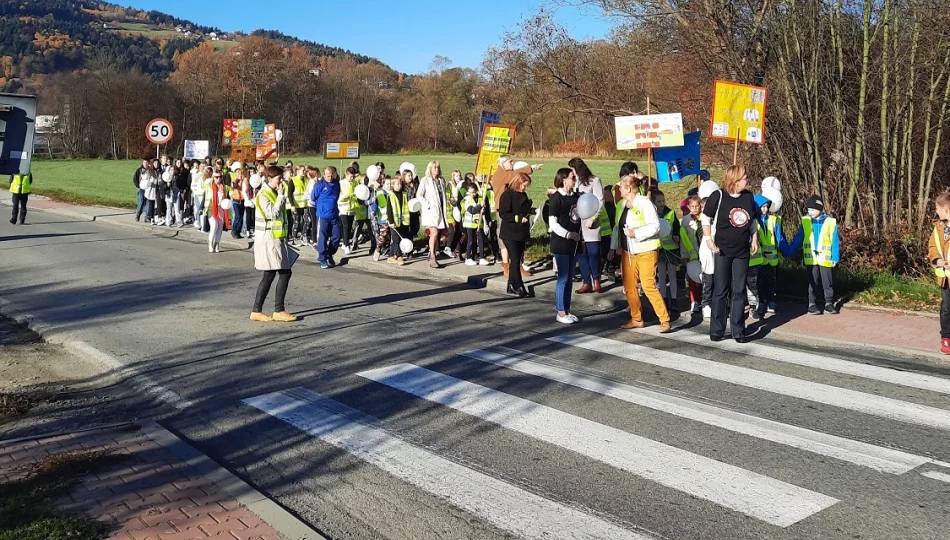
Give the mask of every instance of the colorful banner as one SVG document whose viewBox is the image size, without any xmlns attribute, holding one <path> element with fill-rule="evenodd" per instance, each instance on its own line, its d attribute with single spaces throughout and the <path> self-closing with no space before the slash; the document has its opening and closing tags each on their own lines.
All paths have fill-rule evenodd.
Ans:
<svg viewBox="0 0 950 540">
<path fill-rule="evenodd" d="M 696 131 L 685 135 L 684 140 L 684 145 L 680 147 L 661 148 L 654 150 L 653 157 L 656 163 L 657 173 L 658 182 L 674 182 L 686 177 L 699 174 L 701 168 L 700 164 L 701 158 L 700 145 L 701 131 Z"/>
<path fill-rule="evenodd" d="M 683 146 L 684 142 L 682 113 L 670 113 L 619 117 L 615 117 L 615 125 L 617 146 L 617 150 L 628 150 L 671 147 Z"/>
<path fill-rule="evenodd" d="M 234 119 L 232 118 L 223 120 L 223 127 L 222 146 L 258 146 L 264 144 L 265 132 L 267 125 L 264 119 Z"/>
<path fill-rule="evenodd" d="M 479 130 L 477 141 L 481 142 L 484 129 L 485 124 L 497 124 L 501 122 L 501 114 L 496 112 L 486 111 L 482 111 L 481 114 Z"/>
<path fill-rule="evenodd" d="M 360 149 L 358 141 L 343 141 L 341 142 L 330 142 L 326 143 L 324 155 L 324 159 L 358 159 L 360 156 Z"/>
<path fill-rule="evenodd" d="M 184 159 L 198 159 L 200 160 L 205 159 L 210 156 L 209 141 L 198 141 L 186 140 L 184 148 Z"/>
<path fill-rule="evenodd" d="M 480 142 L 475 174 L 479 176 L 490 177 L 498 167 L 498 158 L 503 155 L 511 153 L 514 143 L 516 130 L 516 126 L 489 123 L 484 126 L 483 136 Z"/>
<path fill-rule="evenodd" d="M 737 136 L 739 141 L 763 145 L 765 144 L 765 126 L 766 108 L 768 89 L 764 88 L 717 80 L 715 83 L 711 135 L 714 138 L 736 141 Z"/>
<path fill-rule="evenodd" d="M 278 155 L 276 128 L 275 124 L 267 124 L 260 140 L 260 144 L 256 144 L 256 161 L 265 161 L 271 159 L 276 159 Z"/>
<path fill-rule="evenodd" d="M 238 161 L 245 164 L 254 162 L 256 155 L 256 148 L 252 146 L 232 146 L 230 155 L 229 157 L 231 161 Z"/>
</svg>

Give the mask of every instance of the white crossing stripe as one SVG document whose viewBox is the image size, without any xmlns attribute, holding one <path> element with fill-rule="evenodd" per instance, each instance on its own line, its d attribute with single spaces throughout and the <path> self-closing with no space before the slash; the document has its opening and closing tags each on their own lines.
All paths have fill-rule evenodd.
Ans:
<svg viewBox="0 0 950 540">
<path fill-rule="evenodd" d="M 332 399 L 301 389 L 294 389 L 245 399 L 245 403 L 351 454 L 392 475 L 447 500 L 451 504 L 474 514 L 502 529 L 522 538 L 537 540 L 567 539 L 574 540 L 651 540 L 651 536 L 629 530 L 574 508 L 553 501 L 468 468 L 413 445 L 372 425 L 378 421 Z"/>
<path fill-rule="evenodd" d="M 548 443 L 567 449 L 666 486 L 709 501 L 780 527 L 787 527 L 836 503 L 837 499 L 759 474 L 632 434 L 517 397 L 410 364 L 398 364 L 393 366 L 365 371 L 358 375 Z"/>
<path fill-rule="evenodd" d="M 852 440 L 762 418 L 664 393 L 646 389 L 553 365 L 548 358 L 503 347 L 492 347 L 461 353 L 464 356 L 591 391 L 623 401 L 732 431 L 838 459 L 883 472 L 900 475 L 931 461 L 928 458 Z"/>
<path fill-rule="evenodd" d="M 950 474 L 948 474 L 936 471 L 926 471 L 921 473 L 921 475 L 926 477 L 948 483 L 950 483 Z"/>
<path fill-rule="evenodd" d="M 855 362 L 797 350 L 791 350 L 760 343 L 750 343 L 742 344 L 729 340 L 710 342 L 708 335 L 689 331 L 680 331 L 661 335 L 657 327 L 649 327 L 636 332 L 681 342 L 715 348 L 731 352 L 735 352 L 781 362 L 819 369 L 898 385 L 950 395 L 950 379 Z"/>
<path fill-rule="evenodd" d="M 922 426 L 950 430 L 950 411 L 869 394 L 838 387 L 703 359 L 666 351 L 661 351 L 621 341 L 582 334 L 567 334 L 548 338 L 550 341 L 701 376 L 712 379 L 824 404 Z"/>
</svg>

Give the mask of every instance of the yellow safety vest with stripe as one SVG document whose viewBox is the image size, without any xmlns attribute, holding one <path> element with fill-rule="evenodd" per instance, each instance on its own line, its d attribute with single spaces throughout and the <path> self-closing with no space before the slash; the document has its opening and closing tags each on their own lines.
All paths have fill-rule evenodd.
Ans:
<svg viewBox="0 0 950 540">
<path fill-rule="evenodd" d="M 601 237 L 610 237 L 612 234 L 612 227 L 611 227 L 609 215 L 606 209 L 606 204 L 604 204 L 600 215 L 600 219 Z"/>
<path fill-rule="evenodd" d="M 307 207 L 307 201 L 305 196 L 306 188 L 306 182 L 302 177 L 294 176 L 291 180 L 294 186 L 293 205 L 296 208 L 301 209 Z"/>
<path fill-rule="evenodd" d="M 463 215 L 462 224 L 465 229 L 478 229 L 482 226 L 483 218 L 482 213 L 472 215 L 468 210 L 469 207 L 476 206 L 480 203 L 477 190 L 469 190 L 463 198 L 461 211 Z"/>
<path fill-rule="evenodd" d="M 9 191 L 14 194 L 30 194 L 33 180 L 31 172 L 26 175 L 13 175 Z"/>
<path fill-rule="evenodd" d="M 937 250 L 940 259 L 946 260 L 946 255 L 944 252 L 944 245 L 941 232 L 936 225 L 933 231 L 933 240 Z M 947 269 L 940 267 L 934 267 L 935 274 L 938 279 L 942 279 L 948 277 L 948 273 Z"/>
<path fill-rule="evenodd" d="M 627 219 L 631 221 L 633 230 L 646 225 L 646 219 L 644 214 L 636 206 L 631 208 L 627 208 Z M 652 251 L 660 249 L 661 243 L 659 238 L 644 240 L 636 243 L 646 251 Z M 623 234 L 623 228 L 626 223 L 618 223 L 621 241 L 627 237 Z M 619 206 L 617 211 L 622 212 L 623 207 Z M 622 205 L 623 201 L 617 204 Z M 623 244 L 624 248 L 628 244 Z M 633 239 L 628 240 L 633 241 Z"/>
<path fill-rule="evenodd" d="M 388 200 L 388 205 L 392 206 L 394 222 L 390 224 L 396 227 L 403 226 L 409 226 L 410 222 L 410 213 L 408 207 L 408 199 L 406 191 L 394 192 L 389 193 Z"/>
<path fill-rule="evenodd" d="M 834 233 L 836 232 L 837 224 L 835 219 L 829 217 L 823 222 L 817 245 L 814 249 L 812 245 L 813 237 L 812 219 L 808 216 L 803 216 L 802 220 L 803 236 L 803 247 L 804 263 L 807 265 L 814 265 L 831 268 L 835 265 L 831 260 Z"/>
<path fill-rule="evenodd" d="M 662 248 L 666 251 L 679 252 L 681 248 L 673 238 L 673 227 L 676 222 L 676 217 L 675 212 L 671 209 L 664 215 L 659 218 L 666 220 L 670 225 L 671 234 L 660 238 Z"/>
<path fill-rule="evenodd" d="M 278 195 L 273 189 L 268 186 L 264 186 L 259 192 L 255 200 L 256 216 L 257 223 L 264 223 L 264 230 L 269 231 L 274 238 L 279 239 L 287 237 L 287 229 L 285 226 L 286 212 L 282 211 L 277 213 L 277 218 L 273 220 L 266 219 L 260 199 L 261 197 L 265 197 L 272 205 L 276 203 Z"/>
<path fill-rule="evenodd" d="M 760 253 L 768 266 L 778 266 L 778 248 L 774 232 L 777 224 L 781 221 L 777 216 L 769 215 L 766 220 L 766 228 L 759 227 L 758 238 L 760 249 Z"/>
<path fill-rule="evenodd" d="M 682 230 L 684 227 L 681 223 L 681 233 L 680 237 L 681 241 L 681 253 L 685 256 L 687 256 L 689 261 L 698 260 L 698 251 L 690 239 L 689 234 L 683 233 Z M 692 223 L 698 223 L 695 219 Z"/>
<path fill-rule="evenodd" d="M 210 216 L 211 205 L 213 194 L 213 183 L 204 188 L 202 203 L 203 208 L 202 213 L 203 216 Z M 228 185 L 222 184 L 224 191 L 224 199 L 230 198 L 230 188 Z"/>
<path fill-rule="evenodd" d="M 497 210 L 495 207 L 495 197 L 493 189 L 489 188 L 490 184 L 486 184 L 487 189 L 484 190 L 483 199 L 488 207 L 488 215 L 492 222 L 497 222 L 498 218 L 497 214 Z"/>
</svg>

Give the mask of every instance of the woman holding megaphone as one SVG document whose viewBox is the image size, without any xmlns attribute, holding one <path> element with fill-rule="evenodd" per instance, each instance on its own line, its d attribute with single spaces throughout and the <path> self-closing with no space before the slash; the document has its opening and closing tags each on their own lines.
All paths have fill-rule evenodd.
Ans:
<svg viewBox="0 0 950 540">
<path fill-rule="evenodd" d="M 608 259 L 612 260 L 619 254 L 622 259 L 622 274 L 625 293 L 628 301 L 631 319 L 620 328 L 627 329 L 636 329 L 645 327 L 642 316 L 642 306 L 638 290 L 638 284 L 650 302 L 660 322 L 660 333 L 667 333 L 671 330 L 669 313 L 657 286 L 656 279 L 661 244 L 659 235 L 660 225 L 656 209 L 650 199 L 640 192 L 641 180 L 632 173 L 620 178 L 619 187 L 623 203 L 612 234 L 611 247 Z"/>
<path fill-rule="evenodd" d="M 287 194 L 286 187 L 282 180 L 283 172 L 279 167 L 271 166 L 266 171 L 266 181 L 255 198 L 256 218 L 254 250 L 255 268 L 265 272 L 258 287 L 253 310 L 250 316 L 251 321 L 267 322 L 272 321 L 291 322 L 298 319 L 285 310 L 284 302 L 291 275 L 291 268 L 296 257 L 287 247 L 287 236 L 289 228 L 286 217 Z M 272 317 L 262 313 L 263 304 L 276 276 L 278 280 L 275 301 L 275 311 Z"/>
</svg>

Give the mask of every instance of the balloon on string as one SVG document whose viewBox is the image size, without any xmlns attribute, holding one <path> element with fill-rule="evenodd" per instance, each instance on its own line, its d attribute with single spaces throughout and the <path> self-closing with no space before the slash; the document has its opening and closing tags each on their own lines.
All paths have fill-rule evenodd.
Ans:
<svg viewBox="0 0 950 540">
<path fill-rule="evenodd" d="M 699 260 L 695 260 L 687 263 L 686 267 L 687 275 L 692 282 L 697 283 L 702 283 L 702 279 L 701 272 L 702 274 L 701 264 Z"/>
<path fill-rule="evenodd" d="M 783 197 L 780 191 L 774 188 L 769 188 L 763 187 L 762 191 L 762 195 L 769 199 L 771 203 L 769 211 L 773 213 L 778 213 L 783 204 Z"/>
<path fill-rule="evenodd" d="M 456 207 L 452 209 L 452 216 L 453 218 L 457 223 L 462 221 L 462 217 L 460 209 Z"/>
<path fill-rule="evenodd" d="M 408 201 L 408 205 L 410 212 L 416 213 L 421 212 L 422 208 L 422 204 L 421 200 L 417 198 L 413 198 Z"/>
<path fill-rule="evenodd" d="M 521 169 L 525 167 L 528 167 L 529 165 L 527 162 L 523 161 L 519 161 L 515 163 L 514 162 L 513 169 L 516 170 Z"/>
<path fill-rule="evenodd" d="M 231 199 L 225 198 L 227 199 L 223 199 L 220 203 L 221 208 L 225 210 L 230 210 L 232 206 L 232 202 Z"/>
<path fill-rule="evenodd" d="M 400 165 L 399 170 L 400 174 L 406 170 L 408 170 L 412 171 L 413 176 L 416 176 L 416 169 L 415 165 L 410 162 L 404 162 Z"/>
<path fill-rule="evenodd" d="M 255 175 L 251 177 L 250 182 L 251 187 L 255 189 L 259 189 L 261 186 L 263 182 L 263 178 L 259 175 Z"/>
<path fill-rule="evenodd" d="M 414 247 L 413 241 L 407 238 L 403 238 L 399 243 L 399 247 L 403 254 L 407 254 L 411 253 Z"/>
<path fill-rule="evenodd" d="M 358 184 L 354 190 L 354 194 L 359 201 L 365 201 L 369 199 L 371 194 L 370 189 L 366 185 L 362 184 Z"/>
<path fill-rule="evenodd" d="M 667 219 L 659 218 L 659 234 L 660 238 L 664 238 L 670 236 L 672 233 L 672 227 L 670 223 Z"/>
<path fill-rule="evenodd" d="M 380 175 L 380 168 L 376 165 L 369 165 L 366 170 L 366 175 L 371 182 L 375 182 L 379 179 Z"/>
<path fill-rule="evenodd" d="M 781 184 L 778 178 L 774 176 L 766 177 L 762 182 L 762 189 L 771 188 L 776 190 L 780 192 L 781 190 Z"/>
<path fill-rule="evenodd" d="M 582 219 L 589 219 L 598 214 L 600 207 L 600 201 L 591 193 L 584 193 L 578 198 L 577 209 L 578 216 Z"/>
<path fill-rule="evenodd" d="M 712 195 L 715 192 L 719 190 L 719 186 L 713 180 L 708 180 L 703 182 L 700 186 L 698 191 L 698 195 L 701 199 L 705 199 Z"/>
</svg>

